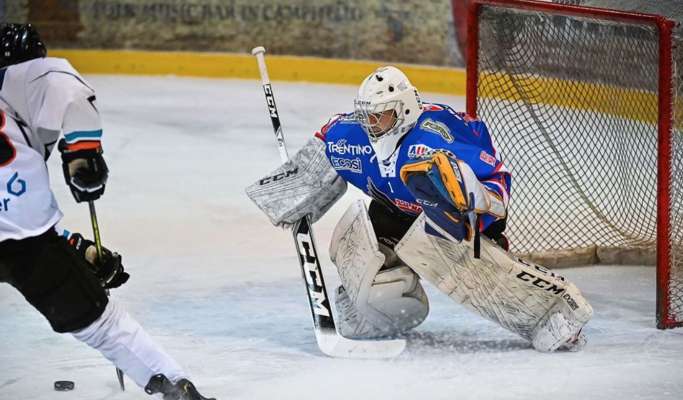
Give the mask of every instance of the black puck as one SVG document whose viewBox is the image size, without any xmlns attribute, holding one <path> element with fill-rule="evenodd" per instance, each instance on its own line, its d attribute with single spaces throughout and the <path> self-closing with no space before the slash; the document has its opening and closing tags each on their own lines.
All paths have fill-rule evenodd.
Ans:
<svg viewBox="0 0 683 400">
<path fill-rule="evenodd" d="M 54 384 L 54 389 L 57 391 L 70 391 L 74 389 L 75 385 L 73 381 L 67 381 L 64 380 L 60 381 L 55 381 Z"/>
</svg>

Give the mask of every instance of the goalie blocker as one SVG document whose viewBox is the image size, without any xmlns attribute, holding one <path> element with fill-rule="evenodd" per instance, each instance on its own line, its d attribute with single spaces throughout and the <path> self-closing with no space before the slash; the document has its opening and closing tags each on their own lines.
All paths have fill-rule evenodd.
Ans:
<svg viewBox="0 0 683 400">
<path fill-rule="evenodd" d="M 340 178 L 325 156 L 325 144 L 317 138 L 311 138 L 294 156 L 268 175 L 246 188 L 246 194 L 268 217 L 274 226 L 291 227 L 298 221 L 308 215 L 314 223 L 345 193 L 347 187 L 346 181 Z"/>
</svg>

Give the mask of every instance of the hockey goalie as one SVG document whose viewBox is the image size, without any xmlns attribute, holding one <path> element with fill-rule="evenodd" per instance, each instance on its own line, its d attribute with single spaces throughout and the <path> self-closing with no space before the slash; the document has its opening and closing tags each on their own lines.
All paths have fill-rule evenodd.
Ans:
<svg viewBox="0 0 683 400">
<path fill-rule="evenodd" d="M 592 308 L 573 283 L 542 267 L 515 257 L 508 252 L 508 241 L 504 234 L 511 183 L 510 173 L 503 164 L 485 123 L 453 110 L 447 105 L 423 103 L 416 89 L 400 69 L 389 66 L 377 69 L 362 82 L 355 100 L 355 112 L 336 115 L 288 162 L 247 188 L 247 193 L 276 226 L 290 226 L 307 214 L 315 222 L 344 194 L 349 182 L 371 197 L 369 208 L 360 200 L 350 205 L 335 228 L 330 247 L 330 255 L 342 282 L 335 299 L 341 335 L 356 339 L 375 339 L 400 335 L 419 325 L 428 316 L 429 304 L 420 279 L 426 280 L 460 304 L 526 339 L 539 351 L 580 350 L 586 342 L 582 329 L 592 316 Z"/>
</svg>

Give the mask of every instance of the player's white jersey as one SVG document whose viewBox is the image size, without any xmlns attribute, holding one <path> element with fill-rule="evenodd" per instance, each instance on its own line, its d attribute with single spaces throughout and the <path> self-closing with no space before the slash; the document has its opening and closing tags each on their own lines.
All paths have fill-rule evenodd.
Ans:
<svg viewBox="0 0 683 400">
<path fill-rule="evenodd" d="M 11 239 L 20 239 L 41 234 L 58 222 L 62 215 L 49 185 L 48 171 L 45 163 L 63 131 L 68 143 L 72 144 L 81 141 L 99 141 L 102 133 L 100 120 L 95 103 L 95 92 L 66 60 L 54 58 L 40 58 L 0 69 L 0 241 Z"/>
</svg>

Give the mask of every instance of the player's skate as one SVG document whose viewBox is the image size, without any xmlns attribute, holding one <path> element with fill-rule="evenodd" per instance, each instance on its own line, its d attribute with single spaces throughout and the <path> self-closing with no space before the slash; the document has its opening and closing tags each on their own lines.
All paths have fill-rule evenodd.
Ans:
<svg viewBox="0 0 683 400">
<path fill-rule="evenodd" d="M 158 374 L 153 376 L 145 387 L 145 392 L 151 395 L 159 393 L 163 394 L 163 400 L 216 400 L 203 397 L 197 390 L 192 382 L 186 379 L 181 379 L 174 384 L 162 374 Z"/>
</svg>

